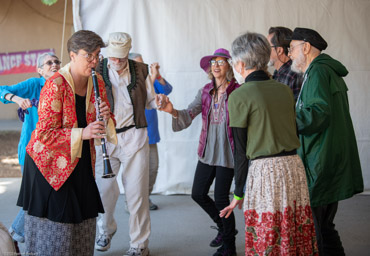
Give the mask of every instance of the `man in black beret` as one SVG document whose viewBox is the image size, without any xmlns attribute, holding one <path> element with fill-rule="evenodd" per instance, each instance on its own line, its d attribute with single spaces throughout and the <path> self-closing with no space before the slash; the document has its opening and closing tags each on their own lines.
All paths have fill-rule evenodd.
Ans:
<svg viewBox="0 0 370 256">
<path fill-rule="evenodd" d="M 343 79 L 348 73 L 347 69 L 338 61 L 320 52 L 326 49 L 328 45 L 318 32 L 307 28 L 295 28 L 289 50 L 289 55 L 293 62 L 292 69 L 298 72 L 304 73 L 304 79 L 301 90 L 296 103 L 296 119 L 301 145 L 298 152 L 305 166 L 308 182 L 311 203 L 320 255 L 344 255 L 344 250 L 338 233 L 333 222 L 338 206 L 338 201 L 343 200 L 363 191 L 363 181 L 357 145 L 349 109 L 347 91 L 348 89 Z"/>
</svg>

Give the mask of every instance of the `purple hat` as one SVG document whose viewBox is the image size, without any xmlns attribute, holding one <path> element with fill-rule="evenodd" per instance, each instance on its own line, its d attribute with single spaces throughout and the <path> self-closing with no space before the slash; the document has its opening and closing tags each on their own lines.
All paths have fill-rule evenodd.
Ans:
<svg viewBox="0 0 370 256">
<path fill-rule="evenodd" d="M 227 50 L 223 48 L 220 48 L 216 50 L 213 55 L 208 56 L 204 56 L 200 61 L 200 67 L 207 73 L 209 72 L 210 62 L 213 58 L 222 57 L 227 58 L 225 59 L 230 59 L 231 57 L 228 50 Z"/>
</svg>

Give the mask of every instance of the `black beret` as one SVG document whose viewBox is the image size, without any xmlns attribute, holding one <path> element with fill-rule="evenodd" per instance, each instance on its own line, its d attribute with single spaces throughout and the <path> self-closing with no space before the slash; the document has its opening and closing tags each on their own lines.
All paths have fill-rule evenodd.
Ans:
<svg viewBox="0 0 370 256">
<path fill-rule="evenodd" d="M 309 43 L 316 48 L 321 51 L 326 49 L 328 45 L 327 43 L 321 36 L 317 31 L 311 29 L 305 28 L 300 28 L 298 27 L 294 29 L 292 36 L 290 39 L 293 40 L 302 40 Z"/>
</svg>

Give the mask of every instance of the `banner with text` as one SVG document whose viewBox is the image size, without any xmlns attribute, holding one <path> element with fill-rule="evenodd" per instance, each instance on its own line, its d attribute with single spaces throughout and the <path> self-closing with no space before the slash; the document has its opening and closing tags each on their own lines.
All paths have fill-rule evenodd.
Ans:
<svg viewBox="0 0 370 256">
<path fill-rule="evenodd" d="M 4 75 L 24 73 L 28 73 L 37 72 L 36 69 L 37 63 L 37 59 L 41 54 L 49 52 L 56 54 L 55 53 L 54 49 L 46 49 L 42 50 L 36 50 L 20 52 L 8 53 L 0 53 L 0 75 Z"/>
</svg>

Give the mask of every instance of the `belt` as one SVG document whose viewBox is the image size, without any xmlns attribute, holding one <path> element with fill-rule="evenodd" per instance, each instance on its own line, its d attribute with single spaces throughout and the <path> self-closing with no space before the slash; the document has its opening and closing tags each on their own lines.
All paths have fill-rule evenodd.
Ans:
<svg viewBox="0 0 370 256">
<path fill-rule="evenodd" d="M 277 157 L 285 156 L 296 155 L 297 153 L 295 148 L 294 150 L 290 151 L 284 151 L 277 154 L 266 156 L 260 156 L 253 159 L 251 160 L 254 160 L 266 158 Z"/>
<path fill-rule="evenodd" d="M 118 134 L 126 131 L 134 127 L 135 127 L 135 125 L 131 125 L 129 126 L 116 129 L 116 133 Z"/>
</svg>

